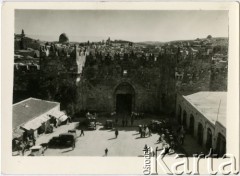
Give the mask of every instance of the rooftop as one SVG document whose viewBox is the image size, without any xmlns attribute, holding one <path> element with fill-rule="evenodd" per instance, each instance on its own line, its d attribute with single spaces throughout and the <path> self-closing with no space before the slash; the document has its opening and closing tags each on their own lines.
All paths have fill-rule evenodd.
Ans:
<svg viewBox="0 0 240 176">
<path fill-rule="evenodd" d="M 209 92 L 205 91 L 207 92 L 200 92 L 192 94 L 187 96 L 182 96 L 189 102 L 200 112 L 212 123 L 215 124 L 217 120 L 222 126 L 226 127 L 226 117 L 227 97 L 227 92 Z"/>
<path fill-rule="evenodd" d="M 39 99 L 33 98 L 29 98 L 25 100 L 24 100 L 13 105 L 13 114 L 12 121 L 13 129 L 14 129 L 20 125 L 25 123 L 30 120 L 50 110 L 60 104 L 57 102 L 53 102 Z"/>
</svg>

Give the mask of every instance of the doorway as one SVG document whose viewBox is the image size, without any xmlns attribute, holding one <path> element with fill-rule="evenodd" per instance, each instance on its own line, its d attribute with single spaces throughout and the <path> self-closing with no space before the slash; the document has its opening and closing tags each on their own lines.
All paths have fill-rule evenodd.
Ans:
<svg viewBox="0 0 240 176">
<path fill-rule="evenodd" d="M 198 126 L 198 144 L 202 146 L 203 140 L 203 127 L 201 123 L 199 123 Z"/>
<path fill-rule="evenodd" d="M 189 131 L 192 136 L 194 136 L 194 122 L 195 124 L 194 119 L 194 117 L 191 113 L 190 120 Z"/>
<path fill-rule="evenodd" d="M 210 128 L 208 128 L 207 131 L 207 135 L 206 148 L 209 152 L 210 148 L 212 148 L 212 132 Z"/>
<path fill-rule="evenodd" d="M 116 97 L 116 112 L 122 114 L 127 114 L 125 113 L 130 114 L 132 111 L 132 94 L 117 94 Z"/>
<path fill-rule="evenodd" d="M 219 156 L 223 156 L 226 152 L 226 140 L 224 136 L 220 133 L 218 133 L 217 142 L 216 151 Z"/>
<path fill-rule="evenodd" d="M 130 84 L 126 82 L 122 82 L 124 83 L 120 83 L 116 88 L 114 92 L 115 102 L 115 110 L 117 114 L 130 114 L 133 110 L 134 112 L 135 97 L 135 93 L 134 89 L 131 84 Z"/>
</svg>

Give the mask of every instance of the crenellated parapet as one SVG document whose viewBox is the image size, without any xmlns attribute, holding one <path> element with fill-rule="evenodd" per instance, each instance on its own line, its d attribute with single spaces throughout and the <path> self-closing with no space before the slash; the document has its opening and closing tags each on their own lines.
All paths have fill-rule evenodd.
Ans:
<svg viewBox="0 0 240 176">
<path fill-rule="evenodd" d="M 83 48 L 76 45 L 72 46 L 68 45 L 56 44 L 52 44 L 50 45 L 46 45 L 41 47 L 40 50 L 40 60 L 41 70 L 46 73 L 52 73 L 57 72 L 58 74 L 67 73 L 77 74 L 81 74 L 84 66 L 85 65 L 86 57 L 88 54 L 87 48 Z"/>
</svg>

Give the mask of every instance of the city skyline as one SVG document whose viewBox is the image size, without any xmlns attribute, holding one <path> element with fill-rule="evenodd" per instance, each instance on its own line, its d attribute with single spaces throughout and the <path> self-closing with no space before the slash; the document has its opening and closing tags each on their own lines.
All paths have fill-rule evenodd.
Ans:
<svg viewBox="0 0 240 176">
<path fill-rule="evenodd" d="M 68 35 L 70 42 L 76 42 L 97 41 L 105 40 L 109 37 L 114 40 L 118 40 L 118 39 L 136 42 L 151 41 L 165 42 L 177 40 L 189 40 L 199 38 L 204 38 L 211 34 L 214 37 L 228 37 L 228 11 L 135 11 L 87 10 L 25 10 L 15 10 L 15 33 L 19 34 L 23 28 L 26 35 L 35 39 L 46 41 L 58 41 L 58 37 L 61 33 L 65 33 Z"/>
</svg>

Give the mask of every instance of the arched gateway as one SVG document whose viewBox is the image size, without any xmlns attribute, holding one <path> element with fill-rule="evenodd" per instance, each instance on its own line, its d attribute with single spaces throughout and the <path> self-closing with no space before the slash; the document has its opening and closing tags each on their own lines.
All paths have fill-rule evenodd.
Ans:
<svg viewBox="0 0 240 176">
<path fill-rule="evenodd" d="M 130 114 L 134 109 L 135 103 L 135 91 L 133 87 L 130 83 L 126 82 L 122 82 L 124 83 L 120 83 L 115 89 L 114 94 L 114 99 L 115 109 L 118 114 L 126 113 Z"/>
</svg>

